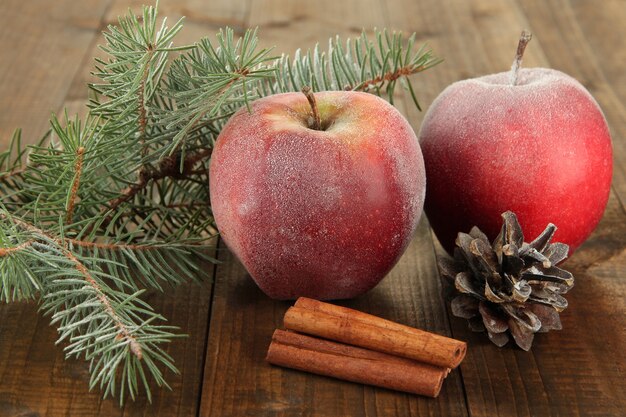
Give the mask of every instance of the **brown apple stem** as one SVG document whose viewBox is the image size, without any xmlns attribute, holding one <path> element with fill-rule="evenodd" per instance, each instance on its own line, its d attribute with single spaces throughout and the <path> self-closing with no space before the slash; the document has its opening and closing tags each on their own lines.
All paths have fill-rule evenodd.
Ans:
<svg viewBox="0 0 626 417">
<path fill-rule="evenodd" d="M 520 36 L 519 42 L 517 48 L 516 54 L 511 69 L 511 85 L 516 85 L 519 71 L 525 49 L 528 43 L 532 38 L 532 34 L 524 29 Z"/>
<path fill-rule="evenodd" d="M 319 112 L 317 106 L 316 100 L 311 88 L 308 86 L 304 86 L 301 91 L 306 97 L 310 105 L 312 112 L 312 118 L 309 119 L 308 123 L 309 127 L 315 130 L 322 130 L 320 117 Z"/>
</svg>

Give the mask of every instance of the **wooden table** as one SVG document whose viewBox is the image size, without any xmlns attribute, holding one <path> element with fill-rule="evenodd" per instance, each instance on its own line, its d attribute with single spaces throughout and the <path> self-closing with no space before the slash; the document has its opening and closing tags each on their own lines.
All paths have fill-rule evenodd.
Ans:
<svg viewBox="0 0 626 417">
<path fill-rule="evenodd" d="M 391 274 L 374 291 L 344 304 L 409 325 L 469 341 L 469 352 L 461 367 L 449 376 L 438 399 L 428 399 L 278 368 L 265 364 L 264 357 L 271 335 L 290 303 L 270 300 L 259 291 L 238 262 L 223 248 L 219 248 L 220 265 L 205 265 L 213 270 L 214 283 L 183 286 L 165 295 L 150 293 L 148 301 L 191 337 L 173 343 L 169 349 L 183 375 L 166 375 L 173 389 L 157 391 L 151 405 L 143 398 L 120 409 L 114 399 L 102 400 L 99 391 L 88 392 L 88 364 L 77 360 L 64 361 L 62 349 L 53 345 L 57 335 L 48 318 L 38 315 L 36 304 L 0 305 L 0 416 L 377 416 L 622 416 L 626 414 L 626 308 L 626 46 L 626 1 L 612 0 L 597 2 L 578 0 L 361 0 L 272 1 L 250 0 L 162 0 L 161 12 L 172 19 L 187 15 L 181 42 L 192 42 L 228 24 L 236 29 L 259 25 L 263 46 L 276 45 L 278 51 L 293 52 L 296 47 L 311 47 L 335 34 L 358 35 L 362 28 L 384 27 L 417 33 L 418 43 L 427 41 L 446 62 L 414 79 L 421 102 L 427 107 L 443 88 L 456 80 L 509 69 L 520 30 L 528 27 L 535 35 L 526 52 L 524 65 L 553 67 L 576 77 L 592 92 L 606 114 L 614 139 L 615 171 L 611 197 L 602 222 L 590 239 L 565 265 L 577 276 L 577 286 L 569 295 L 570 306 L 562 315 L 564 330 L 538 336 L 530 353 L 508 346 L 499 350 L 483 336 L 471 333 L 463 320 L 451 317 L 441 295 L 435 260 L 436 246 L 425 217 L 411 245 Z M 138 8 L 141 3 L 128 0 L 44 1 L 2 0 L 0 7 L 0 143 L 4 148 L 14 127 L 23 126 L 26 139 L 32 142 L 46 129 L 50 111 L 58 112 L 65 106 L 79 112 L 87 96 L 86 83 L 102 30 L 130 6 Z M 398 104 L 417 130 L 424 115 L 402 101 Z"/>
</svg>

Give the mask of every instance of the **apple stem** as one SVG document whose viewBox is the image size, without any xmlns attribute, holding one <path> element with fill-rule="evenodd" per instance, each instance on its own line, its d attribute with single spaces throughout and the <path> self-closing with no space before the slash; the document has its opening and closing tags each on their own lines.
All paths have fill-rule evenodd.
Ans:
<svg viewBox="0 0 626 417">
<path fill-rule="evenodd" d="M 511 73 L 510 82 L 513 86 L 517 84 L 517 80 L 519 71 L 521 64 L 523 55 L 526 47 L 528 43 L 532 38 L 532 34 L 524 29 L 520 36 L 519 42 L 517 48 L 516 54 L 511 69 Z"/>
<path fill-rule="evenodd" d="M 309 118 L 308 123 L 309 127 L 315 130 L 322 130 L 321 121 L 319 113 L 317 106 L 316 100 L 311 88 L 309 86 L 305 86 L 300 90 L 306 97 L 308 101 L 312 111 L 312 117 Z"/>
</svg>

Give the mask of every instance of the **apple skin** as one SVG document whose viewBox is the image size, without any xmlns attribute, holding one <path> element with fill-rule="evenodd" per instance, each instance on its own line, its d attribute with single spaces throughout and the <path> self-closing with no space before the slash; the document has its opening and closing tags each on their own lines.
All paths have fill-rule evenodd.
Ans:
<svg viewBox="0 0 626 417">
<path fill-rule="evenodd" d="M 371 94 L 355 92 L 320 92 L 315 95 L 324 131 L 308 128 L 307 121 L 312 113 L 306 98 L 302 93 L 277 94 L 252 102 L 250 112 L 244 107 L 230 119 L 217 139 L 210 165 L 210 195 L 213 214 L 222 238 L 242 263 L 263 292 L 274 299 L 292 299 L 303 296 L 319 299 L 340 299 L 356 297 L 374 287 L 392 268 L 408 245 L 422 212 L 425 190 L 425 175 L 422 154 L 415 134 L 406 120 L 392 105 Z"/>
<path fill-rule="evenodd" d="M 587 90 L 572 77 L 552 69 L 533 68 L 520 70 L 517 85 L 510 85 L 510 72 L 505 72 L 457 82 L 447 87 L 433 103 L 425 116 L 419 135 L 429 183 L 425 203 L 425 212 L 436 235 L 446 250 L 451 253 L 458 232 L 467 232 L 475 224 L 493 240 L 501 228 L 501 213 L 510 210 L 516 213 L 528 241 L 532 240 L 551 222 L 559 228 L 553 240 L 569 244 L 571 253 L 585 241 L 601 219 L 608 199 L 612 175 L 612 145 L 608 127 L 600 108 Z"/>
</svg>

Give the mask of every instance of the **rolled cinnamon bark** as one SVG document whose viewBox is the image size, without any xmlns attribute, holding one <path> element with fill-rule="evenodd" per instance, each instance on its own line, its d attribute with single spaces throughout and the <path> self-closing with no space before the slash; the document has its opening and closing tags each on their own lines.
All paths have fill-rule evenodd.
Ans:
<svg viewBox="0 0 626 417">
<path fill-rule="evenodd" d="M 437 397 L 448 370 L 430 365 L 395 356 L 330 341 L 319 339 L 289 331 L 275 330 L 266 359 L 270 363 L 281 366 L 360 383 L 431 397 Z"/>
<path fill-rule="evenodd" d="M 355 310 L 302 297 L 297 300 L 294 307 L 289 308 L 284 318 L 284 324 L 287 329 L 336 341 L 403 357 L 445 368 L 454 368 L 458 366 L 465 356 L 467 343 L 403 325 Z"/>
</svg>

